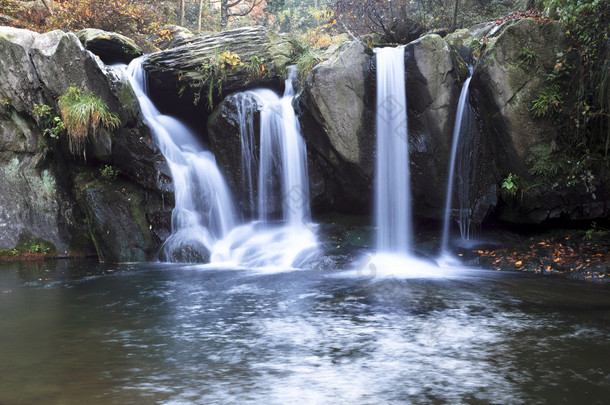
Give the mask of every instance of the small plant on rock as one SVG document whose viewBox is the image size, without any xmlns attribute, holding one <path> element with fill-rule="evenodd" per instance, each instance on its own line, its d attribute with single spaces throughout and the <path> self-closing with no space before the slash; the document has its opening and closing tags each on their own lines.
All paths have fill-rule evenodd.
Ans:
<svg viewBox="0 0 610 405">
<path fill-rule="evenodd" d="M 97 138 L 103 129 L 112 130 L 118 128 L 120 124 L 120 118 L 114 113 L 110 112 L 103 100 L 89 92 L 83 92 L 81 89 L 71 86 L 66 93 L 59 98 L 58 104 L 65 127 L 69 136 L 68 141 L 70 152 L 76 156 L 82 156 L 86 160 L 86 152 L 85 148 L 89 137 Z"/>
<path fill-rule="evenodd" d="M 115 180 L 118 174 L 118 170 L 115 170 L 112 166 L 108 165 L 105 165 L 104 168 L 100 169 L 100 172 L 102 177 L 106 182 L 111 183 Z"/>
</svg>

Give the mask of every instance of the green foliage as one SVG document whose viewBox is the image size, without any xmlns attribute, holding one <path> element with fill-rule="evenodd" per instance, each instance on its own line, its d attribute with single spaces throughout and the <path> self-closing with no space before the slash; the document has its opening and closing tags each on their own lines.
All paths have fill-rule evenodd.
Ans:
<svg viewBox="0 0 610 405">
<path fill-rule="evenodd" d="M 535 53 L 533 50 L 526 48 L 522 48 L 519 53 L 519 58 L 520 60 L 519 65 L 527 69 L 532 67 L 534 63 L 535 59 Z"/>
<path fill-rule="evenodd" d="M 548 116 L 552 113 L 559 111 L 562 98 L 559 85 L 555 83 L 548 83 L 532 104 L 530 111 L 534 117 L 539 117 Z"/>
<path fill-rule="evenodd" d="M 518 182 L 519 182 L 519 178 L 518 176 L 511 173 L 509 173 L 509 175 L 503 180 L 501 188 L 502 188 L 503 192 L 512 197 L 515 197 L 516 194 L 519 189 Z"/>
<path fill-rule="evenodd" d="M 296 65 L 300 79 L 304 80 L 314 67 L 327 59 L 324 55 L 323 52 L 317 49 L 307 47 L 296 59 Z"/>
<path fill-rule="evenodd" d="M 610 232 L 607 230 L 600 228 L 594 220 L 591 224 L 591 228 L 586 231 L 585 234 L 584 238 L 588 240 L 591 240 L 606 237 Z"/>
<path fill-rule="evenodd" d="M 48 105 L 44 104 L 35 104 L 33 110 L 34 115 L 40 120 L 43 128 L 43 138 L 39 140 L 38 148 L 43 148 L 47 146 L 49 141 L 56 142 L 65 131 L 66 129 L 65 125 L 61 118 L 56 113 L 54 109 Z"/>
<path fill-rule="evenodd" d="M 206 96 L 208 109 L 212 110 L 214 105 L 213 101 L 215 88 L 218 96 L 220 97 L 222 93 L 222 83 L 227 77 L 227 75 L 235 69 L 244 65 L 239 56 L 227 50 L 221 53 L 217 51 L 203 63 L 199 69 L 201 79 L 196 83 L 189 85 L 196 89 L 194 103 L 198 104 L 202 91 L 206 90 Z M 184 87 L 180 89 L 179 94 L 181 97 Z"/>
<path fill-rule="evenodd" d="M 248 73 L 249 80 L 256 80 L 261 78 L 265 76 L 267 71 L 264 65 L 264 58 L 259 57 L 255 55 L 251 57 L 249 62 L 245 64 L 246 69 Z"/>
<path fill-rule="evenodd" d="M 111 183 L 117 178 L 118 174 L 118 170 L 115 170 L 112 166 L 108 165 L 105 165 L 104 167 L 100 169 L 100 173 L 103 180 L 110 184 Z"/>
<path fill-rule="evenodd" d="M 76 87 L 70 86 L 65 94 L 58 99 L 58 104 L 64 124 L 68 134 L 68 142 L 71 153 L 76 156 L 82 155 L 86 160 L 86 143 L 90 137 L 97 138 L 103 129 L 112 130 L 120 127 L 120 120 L 117 114 L 110 112 L 103 100 L 89 92 L 86 93 Z"/>
</svg>

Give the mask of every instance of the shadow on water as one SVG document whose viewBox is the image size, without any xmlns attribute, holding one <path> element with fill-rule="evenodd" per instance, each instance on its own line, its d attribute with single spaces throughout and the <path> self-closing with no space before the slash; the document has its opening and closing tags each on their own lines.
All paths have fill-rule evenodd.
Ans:
<svg viewBox="0 0 610 405">
<path fill-rule="evenodd" d="M 349 404 L 408 403 L 605 403 L 610 391 L 610 367 L 606 360 L 610 352 L 610 296 L 608 287 L 556 279 L 531 278 L 527 275 L 465 269 L 455 277 L 394 277 L 351 274 L 341 271 L 290 271 L 269 273 L 161 264 L 111 266 L 56 262 L 48 268 L 10 263 L 0 265 L 0 306 L 2 326 L 0 337 L 0 404 L 129 403 L 194 404 L 257 403 Z"/>
</svg>

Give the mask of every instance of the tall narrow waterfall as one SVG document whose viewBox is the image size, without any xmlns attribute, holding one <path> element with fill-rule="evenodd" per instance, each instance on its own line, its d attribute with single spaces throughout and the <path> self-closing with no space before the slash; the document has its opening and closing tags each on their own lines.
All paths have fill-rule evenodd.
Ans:
<svg viewBox="0 0 610 405">
<path fill-rule="evenodd" d="M 463 84 L 458 104 L 456 115 L 454 128 L 450 162 L 448 168 L 448 178 L 443 227 L 441 249 L 442 252 L 446 254 L 449 249 L 449 240 L 451 216 L 451 210 L 454 193 L 454 183 L 457 179 L 458 185 L 458 199 L 460 204 L 459 217 L 459 223 L 461 234 L 464 239 L 468 239 L 470 232 L 470 202 L 469 193 L 470 177 L 469 162 L 471 159 L 469 145 L 472 143 L 469 136 L 474 132 L 471 127 L 474 123 L 468 100 L 469 86 L 472 76 L 472 67 L 470 67 L 470 75 Z M 459 163 L 456 168 L 456 162 L 459 156 Z"/>
<path fill-rule="evenodd" d="M 407 254 L 412 250 L 412 224 L 409 161 L 408 134 L 406 104 L 404 59 L 404 47 L 384 48 L 375 49 L 377 69 L 377 112 L 376 125 L 377 147 L 375 193 L 375 221 L 377 228 L 377 250 L 381 252 Z"/>
<path fill-rule="evenodd" d="M 172 233 L 163 246 L 164 257 L 168 260 L 174 260 L 176 253 L 184 250 L 187 246 L 201 256 L 212 250 L 215 243 L 234 228 L 237 215 L 230 192 L 216 164 L 213 154 L 203 148 L 192 131 L 175 118 L 161 114 L 146 94 L 146 82 L 140 59 L 135 59 L 127 68 L 128 78 L 137 97 L 145 120 L 152 132 L 156 142 L 167 161 L 173 179 L 175 195 L 175 207 L 172 213 Z"/>
</svg>

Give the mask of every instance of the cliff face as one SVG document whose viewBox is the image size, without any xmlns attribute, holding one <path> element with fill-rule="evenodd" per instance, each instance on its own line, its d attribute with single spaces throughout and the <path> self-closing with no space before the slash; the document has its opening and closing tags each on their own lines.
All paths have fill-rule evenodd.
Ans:
<svg viewBox="0 0 610 405">
<path fill-rule="evenodd" d="M 160 241 L 153 230 L 156 217 L 161 216 L 163 195 L 168 193 L 168 178 L 164 177 L 163 158 L 150 141 L 148 130 L 141 120 L 137 101 L 130 87 L 118 71 L 106 67 L 95 55 L 85 50 L 74 34 L 57 31 L 41 34 L 0 26 L 0 75 L 3 79 L 0 84 L 0 197 L 0 249 L 13 249 L 20 242 L 42 239 L 55 246 L 59 255 L 98 254 L 101 259 L 112 261 L 144 260 L 153 258 Z M 69 152 L 67 133 L 51 135 L 46 130 L 54 125 L 48 118 L 61 117 L 56 100 L 71 87 L 95 94 L 119 117 L 121 125 L 113 131 L 105 131 L 86 143 L 84 156 L 76 156 Z M 134 199 L 114 200 L 114 204 L 121 207 L 106 213 L 107 227 L 98 226 L 100 209 L 87 196 L 92 184 L 108 192 L 129 189 Z M 99 244 L 114 231 L 120 232 L 124 228 L 131 228 L 139 235 L 133 239 L 148 241 L 131 248 L 132 238 L 118 240 L 114 243 Z M 116 181 L 103 180 L 102 170 L 108 166 L 115 172 Z M 41 113 L 40 106 L 47 106 L 49 112 Z M 148 204 L 133 204 L 135 199 Z"/>
<path fill-rule="evenodd" d="M 95 254 L 107 261 L 151 261 L 170 231 L 173 190 L 167 166 L 142 118 L 136 97 L 120 70 L 106 66 L 99 57 L 84 48 L 81 41 L 91 45 L 92 40 L 59 31 L 42 34 L 0 26 L 0 222 L 0 251 L 41 238 L 57 248 L 58 255 Z M 478 122 L 469 159 L 476 163 L 471 180 L 471 204 L 474 222 L 481 223 L 490 214 L 513 223 L 539 223 L 552 218 L 593 219 L 610 215 L 609 187 L 600 179 L 588 180 L 587 187 L 558 187 L 539 185 L 530 189 L 522 186 L 517 197 L 504 194 L 501 185 L 509 173 L 531 183 L 531 149 L 557 135 L 551 121 L 533 117 L 530 110 L 558 56 L 571 46 L 560 25 L 525 19 L 498 26 L 462 30 L 445 39 L 431 34 L 405 45 L 405 63 L 414 215 L 420 218 L 441 219 L 446 190 L 448 165 L 458 98 L 468 72 L 465 59 L 471 59 L 473 50 L 479 52 L 471 84 L 471 102 Z M 193 37 L 168 50 L 150 55 L 144 64 L 153 96 L 175 106 L 176 114 L 188 104 L 191 123 L 197 125 L 204 143 L 209 143 L 235 196 L 241 196 L 239 124 L 235 94 L 255 86 L 281 89 L 286 68 L 295 61 L 292 40 L 256 26 L 213 35 Z M 373 50 L 355 40 L 329 52 L 327 60 L 312 69 L 295 101 L 308 149 L 310 192 L 315 212 L 370 213 L 375 162 L 375 59 Z M 117 129 L 103 131 L 88 140 L 82 157 L 70 152 L 68 134 L 50 135 L 49 118 L 60 117 L 57 99 L 73 87 L 98 96 L 121 121 Z M 194 103 L 212 85 L 211 102 L 217 107 L 213 114 L 204 102 Z M 103 54 L 104 38 L 90 49 Z M 46 116 L 39 111 L 45 105 L 50 111 Z M 221 64 L 210 69 L 210 60 Z M 231 65 L 235 54 L 240 62 Z"/>
</svg>

